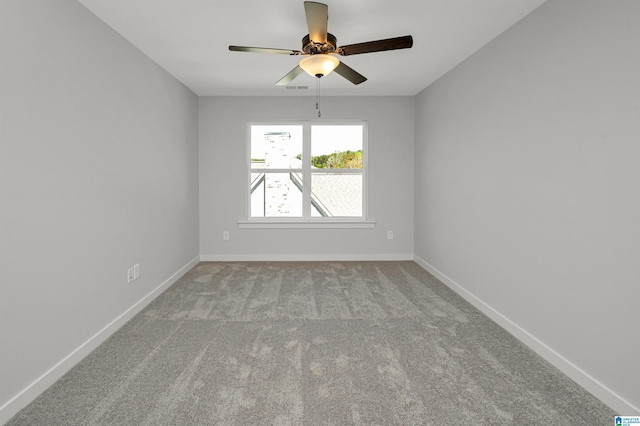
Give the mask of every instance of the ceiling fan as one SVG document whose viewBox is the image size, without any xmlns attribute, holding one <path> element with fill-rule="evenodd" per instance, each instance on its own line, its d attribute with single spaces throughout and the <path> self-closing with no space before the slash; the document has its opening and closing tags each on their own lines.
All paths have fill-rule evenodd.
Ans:
<svg viewBox="0 0 640 426">
<path fill-rule="evenodd" d="M 411 35 L 386 39 L 353 44 L 337 47 L 337 40 L 335 36 L 327 32 L 328 14 L 328 6 L 322 3 L 305 1 L 304 6 L 309 33 L 302 40 L 302 50 L 295 50 L 240 46 L 228 46 L 231 51 L 289 55 L 295 56 L 300 55 L 305 56 L 294 69 L 278 81 L 275 85 L 286 85 L 305 71 L 312 76 L 319 78 L 327 75 L 333 71 L 356 85 L 365 82 L 366 78 L 342 62 L 335 55 L 345 56 L 399 49 L 412 48 L 413 40 Z"/>
</svg>

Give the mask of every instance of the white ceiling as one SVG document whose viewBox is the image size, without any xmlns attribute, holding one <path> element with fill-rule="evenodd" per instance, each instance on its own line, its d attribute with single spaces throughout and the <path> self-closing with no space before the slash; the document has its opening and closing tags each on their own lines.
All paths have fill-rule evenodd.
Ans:
<svg viewBox="0 0 640 426">
<path fill-rule="evenodd" d="M 298 86 L 308 86 L 309 90 L 289 90 L 273 84 L 296 66 L 300 56 L 272 55 L 228 51 L 228 45 L 300 49 L 302 37 L 308 33 L 302 0 L 77 0 L 199 96 L 288 95 L 314 95 L 315 79 L 307 74 L 300 75 L 290 84 Z M 340 58 L 348 65 L 369 79 L 365 83 L 354 85 L 333 72 L 321 80 L 322 95 L 370 96 L 375 95 L 415 95 L 547 0 L 325 0 L 329 8 L 328 30 L 338 38 L 337 46 L 412 34 L 415 43 L 411 49 L 364 54 Z"/>
</svg>

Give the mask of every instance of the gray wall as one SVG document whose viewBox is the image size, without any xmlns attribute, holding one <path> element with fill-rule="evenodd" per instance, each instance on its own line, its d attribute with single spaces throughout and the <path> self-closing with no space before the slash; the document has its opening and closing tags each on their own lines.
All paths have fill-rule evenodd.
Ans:
<svg viewBox="0 0 640 426">
<path fill-rule="evenodd" d="M 198 157 L 197 97 L 74 0 L 1 0 L 0 49 L 3 76 L 0 81 L 1 122 L 0 169 L 0 274 L 0 407 L 57 364 L 198 256 Z M 126 270 L 140 261 L 141 278 L 127 285 Z"/>
<path fill-rule="evenodd" d="M 317 120 L 314 97 L 201 97 L 200 102 L 200 252 L 204 259 L 300 259 L 339 258 L 384 259 L 411 258 L 413 251 L 413 185 L 414 97 L 325 97 L 321 99 L 322 119 L 348 119 L 367 120 L 369 131 L 369 216 L 377 222 L 374 229 L 238 229 L 238 219 L 246 219 L 246 127 L 248 121 L 291 120 Z M 223 241 L 221 233 L 227 229 L 230 233 L 230 241 Z M 394 230 L 394 240 L 387 240 L 387 230 Z"/>
<path fill-rule="evenodd" d="M 416 97 L 415 200 L 415 252 L 417 259 L 463 293 L 503 316 L 539 349 L 565 363 L 569 373 L 581 371 L 593 380 L 581 383 L 598 392 L 613 407 L 625 407 L 605 395 L 609 391 L 640 408 L 640 332 L 638 316 L 640 269 L 640 2 L 633 0 L 600 1 L 550 0 Z"/>
</svg>

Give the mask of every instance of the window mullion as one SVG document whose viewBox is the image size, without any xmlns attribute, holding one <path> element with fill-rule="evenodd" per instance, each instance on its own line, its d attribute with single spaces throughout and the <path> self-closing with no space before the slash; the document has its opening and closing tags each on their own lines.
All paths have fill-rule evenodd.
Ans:
<svg viewBox="0 0 640 426">
<path fill-rule="evenodd" d="M 303 218 L 307 219 L 311 217 L 311 139 L 311 126 L 309 122 L 305 122 L 303 129 L 303 162 L 302 166 L 303 174 Z"/>
</svg>

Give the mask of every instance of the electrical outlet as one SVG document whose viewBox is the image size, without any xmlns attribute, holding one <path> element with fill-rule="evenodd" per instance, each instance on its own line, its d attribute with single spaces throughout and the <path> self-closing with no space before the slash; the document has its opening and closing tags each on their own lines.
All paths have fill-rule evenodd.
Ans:
<svg viewBox="0 0 640 426">
<path fill-rule="evenodd" d="M 130 283 L 134 280 L 134 268 L 129 268 L 127 272 L 127 282 Z"/>
<path fill-rule="evenodd" d="M 134 280 L 138 279 L 140 276 L 140 263 L 134 265 L 133 270 L 134 268 Z"/>
<path fill-rule="evenodd" d="M 388 240 L 392 240 L 394 237 L 393 232 L 392 230 L 388 230 L 387 233 L 387 238 Z"/>
<path fill-rule="evenodd" d="M 229 231 L 223 231 L 223 240 L 229 240 Z"/>
</svg>

